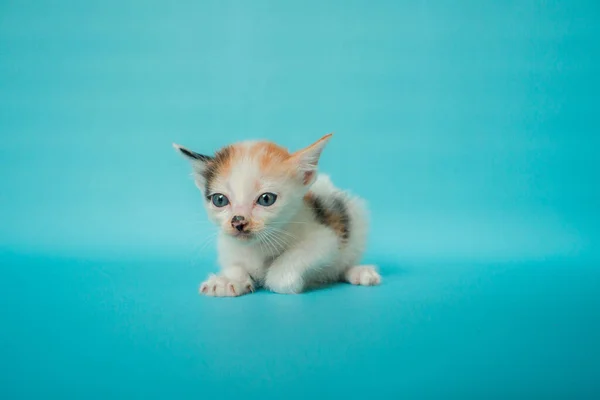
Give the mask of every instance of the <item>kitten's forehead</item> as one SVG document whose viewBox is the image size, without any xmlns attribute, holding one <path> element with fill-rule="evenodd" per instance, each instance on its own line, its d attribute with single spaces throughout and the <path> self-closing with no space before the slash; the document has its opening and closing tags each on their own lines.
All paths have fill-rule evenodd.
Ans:
<svg viewBox="0 0 600 400">
<path fill-rule="evenodd" d="M 207 183 L 207 187 L 211 187 L 214 181 L 226 182 L 235 193 L 249 193 L 257 189 L 256 185 L 266 178 L 280 176 L 288 172 L 289 166 L 284 162 L 290 158 L 290 153 L 284 148 L 274 143 L 266 141 L 246 141 L 231 145 L 223 149 L 216 153 L 214 164 L 212 166 L 212 178 Z"/>
<path fill-rule="evenodd" d="M 272 142 L 264 141 L 248 141 L 240 144 L 239 146 L 245 149 L 246 156 L 253 159 L 259 164 L 261 169 L 267 169 L 275 164 L 282 163 L 290 157 L 288 150 Z"/>
<path fill-rule="evenodd" d="M 235 145 L 236 150 L 231 162 L 232 166 L 229 178 L 233 181 L 240 180 L 257 180 L 261 178 L 271 177 L 284 172 L 286 167 L 285 162 L 290 156 L 289 152 L 285 149 L 273 143 L 264 141 L 248 141 Z"/>
</svg>

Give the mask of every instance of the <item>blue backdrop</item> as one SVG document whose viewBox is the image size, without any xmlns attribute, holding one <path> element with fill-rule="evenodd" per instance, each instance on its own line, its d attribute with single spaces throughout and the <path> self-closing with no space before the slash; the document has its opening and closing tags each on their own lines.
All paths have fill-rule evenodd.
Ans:
<svg viewBox="0 0 600 400">
<path fill-rule="evenodd" d="M 0 398 L 214 397 L 292 398 L 318 394 L 357 397 L 379 394 L 385 398 L 552 396 L 579 398 L 600 396 L 600 375 L 599 180 L 600 5 L 593 1 L 191 1 L 44 1 L 0 1 L 0 317 Z M 324 153 L 321 166 L 337 184 L 366 198 L 371 205 L 373 230 L 366 260 L 381 265 L 384 284 L 378 288 L 337 287 L 300 296 L 283 296 L 266 293 L 235 299 L 208 299 L 197 296 L 197 284 L 216 267 L 212 233 L 191 178 L 189 165 L 170 148 L 173 141 L 205 153 L 236 140 L 265 137 L 296 150 L 330 131 L 337 132 Z"/>
</svg>

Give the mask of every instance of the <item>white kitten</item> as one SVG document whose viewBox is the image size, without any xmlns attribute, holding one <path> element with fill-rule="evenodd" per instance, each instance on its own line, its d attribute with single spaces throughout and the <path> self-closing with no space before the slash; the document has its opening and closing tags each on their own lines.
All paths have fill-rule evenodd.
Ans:
<svg viewBox="0 0 600 400">
<path fill-rule="evenodd" d="M 325 175 L 317 175 L 317 167 L 321 152 L 330 138 L 331 133 L 305 149 L 290 154 L 287 150 L 271 142 L 243 142 L 225 147 L 212 156 L 201 155 L 178 145 L 173 145 L 192 162 L 196 184 L 204 195 L 206 209 L 211 220 L 221 228 L 218 241 L 218 249 L 221 274 L 209 276 L 200 286 L 199 293 L 211 296 L 238 296 L 251 292 L 261 286 L 278 293 L 299 293 L 311 287 L 343 280 L 356 285 L 378 285 L 381 279 L 374 266 L 358 266 L 365 247 L 368 224 L 366 208 L 361 200 L 337 189 Z"/>
</svg>

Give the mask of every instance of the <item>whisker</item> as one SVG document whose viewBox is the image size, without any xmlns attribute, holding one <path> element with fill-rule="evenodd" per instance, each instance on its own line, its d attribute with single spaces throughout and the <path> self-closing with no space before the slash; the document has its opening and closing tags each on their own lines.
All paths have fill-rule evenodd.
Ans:
<svg viewBox="0 0 600 400">
<path fill-rule="evenodd" d="M 192 259 L 190 261 L 190 265 L 193 267 L 197 266 L 202 259 L 201 255 L 205 249 L 206 250 L 209 245 L 214 242 L 215 238 L 218 236 L 218 232 L 214 232 L 209 235 L 201 242 L 195 245 L 191 255 Z"/>
<path fill-rule="evenodd" d="M 266 244 L 267 243 L 268 243 L 271 250 L 271 254 L 273 257 L 277 253 L 277 249 L 275 244 L 273 242 L 269 235 L 265 233 Z M 266 230 L 265 232 L 267 232 Z"/>
<path fill-rule="evenodd" d="M 272 227 L 271 230 L 276 233 L 285 235 L 291 240 L 295 240 L 299 239 L 294 235 L 289 232 L 285 231 L 285 230 L 274 227 Z"/>
<path fill-rule="evenodd" d="M 279 247 L 283 248 L 288 247 L 289 243 L 283 240 L 284 239 L 277 236 L 276 236 L 274 232 L 269 232 L 269 236 Z"/>
<path fill-rule="evenodd" d="M 218 234 L 218 232 L 214 232 L 214 233 L 210 235 L 200 244 L 197 246 L 200 246 L 200 248 L 196 250 L 194 250 L 194 252 L 200 254 L 208 245 L 212 243 L 217 236 Z"/>
<path fill-rule="evenodd" d="M 261 232 L 259 232 L 257 236 L 258 238 L 258 242 L 261 248 L 261 251 L 262 253 L 266 253 L 265 249 L 263 245 L 264 240 L 263 237 L 263 233 Z"/>
<path fill-rule="evenodd" d="M 308 222 L 296 221 L 289 221 L 285 222 L 272 222 L 268 224 L 270 225 L 274 225 L 283 226 L 289 224 L 308 224 Z"/>
</svg>

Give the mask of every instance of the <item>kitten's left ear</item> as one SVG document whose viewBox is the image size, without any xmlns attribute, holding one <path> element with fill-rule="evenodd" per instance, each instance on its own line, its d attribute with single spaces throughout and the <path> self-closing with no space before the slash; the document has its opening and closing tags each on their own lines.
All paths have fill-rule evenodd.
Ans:
<svg viewBox="0 0 600 400">
<path fill-rule="evenodd" d="M 323 149 L 334 133 L 331 133 L 326 135 L 311 145 L 292 154 L 291 158 L 302 175 L 303 182 L 305 186 L 312 184 L 315 180 L 319 159 Z"/>
</svg>

